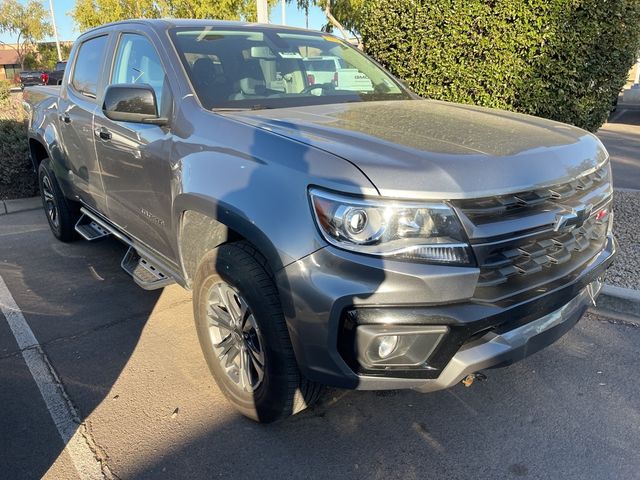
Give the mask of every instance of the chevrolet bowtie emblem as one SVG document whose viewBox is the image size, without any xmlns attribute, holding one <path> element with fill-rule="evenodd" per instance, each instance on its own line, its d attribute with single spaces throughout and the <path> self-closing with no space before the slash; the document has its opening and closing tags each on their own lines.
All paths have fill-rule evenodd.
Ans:
<svg viewBox="0 0 640 480">
<path fill-rule="evenodd" d="M 554 226 L 554 231 L 561 232 L 568 232 L 576 228 L 580 228 L 590 216 L 594 207 L 590 205 L 582 205 L 572 208 L 570 212 L 562 213 L 557 214 Z"/>
</svg>

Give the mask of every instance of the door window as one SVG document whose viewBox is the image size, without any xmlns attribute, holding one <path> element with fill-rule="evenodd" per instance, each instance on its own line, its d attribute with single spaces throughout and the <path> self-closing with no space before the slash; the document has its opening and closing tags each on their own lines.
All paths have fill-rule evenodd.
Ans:
<svg viewBox="0 0 640 480">
<path fill-rule="evenodd" d="M 110 84 L 149 84 L 155 92 L 158 105 L 158 111 L 162 113 L 162 105 L 166 82 L 164 70 L 156 50 L 148 39 L 142 35 L 136 34 L 123 34 L 120 40 Z"/>
<path fill-rule="evenodd" d="M 104 58 L 104 53 L 107 43 L 107 35 L 102 36 L 90 39 L 84 42 L 80 47 L 74 69 L 71 84 L 75 90 L 84 95 L 92 98 L 96 97 L 100 68 Z"/>
</svg>

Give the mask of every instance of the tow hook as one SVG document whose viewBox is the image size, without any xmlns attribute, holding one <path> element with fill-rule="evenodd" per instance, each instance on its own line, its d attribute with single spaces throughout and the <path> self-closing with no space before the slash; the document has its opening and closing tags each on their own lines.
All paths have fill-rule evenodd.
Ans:
<svg viewBox="0 0 640 480">
<path fill-rule="evenodd" d="M 484 381 L 488 378 L 484 374 L 476 372 L 477 373 L 470 374 L 465 377 L 461 382 L 465 387 L 470 387 L 476 380 L 480 382 L 480 381 Z"/>
</svg>

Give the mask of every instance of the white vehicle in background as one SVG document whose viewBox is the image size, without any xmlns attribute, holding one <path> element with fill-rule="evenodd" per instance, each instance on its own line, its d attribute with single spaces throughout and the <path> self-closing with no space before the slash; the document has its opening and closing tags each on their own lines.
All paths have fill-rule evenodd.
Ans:
<svg viewBox="0 0 640 480">
<path fill-rule="evenodd" d="M 329 56 L 321 56 L 317 57 L 307 57 L 302 59 L 307 73 L 307 81 L 309 85 L 324 84 L 332 83 L 341 90 L 346 90 L 364 92 L 373 92 L 373 87 L 372 82 L 367 76 L 355 68 L 351 68 L 344 60 L 337 57 Z"/>
</svg>

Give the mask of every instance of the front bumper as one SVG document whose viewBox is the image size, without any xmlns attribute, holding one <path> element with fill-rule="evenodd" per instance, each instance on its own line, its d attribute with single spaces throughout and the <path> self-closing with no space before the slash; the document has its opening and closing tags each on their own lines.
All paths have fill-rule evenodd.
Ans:
<svg viewBox="0 0 640 480">
<path fill-rule="evenodd" d="M 500 304 L 490 304 L 471 301 L 479 270 L 474 268 L 411 264 L 366 257 L 326 247 L 278 272 L 277 279 L 284 311 L 297 360 L 302 373 L 312 380 L 336 387 L 369 390 L 410 388 L 422 391 L 432 391 L 450 387 L 470 373 L 483 369 L 517 361 L 552 343 L 570 329 L 585 312 L 592 300 L 587 287 L 601 277 L 616 255 L 616 243 L 610 235 L 603 250 L 582 268 L 566 277 L 562 283 L 534 289 L 512 301 Z M 404 370 L 400 369 L 368 370 L 358 363 L 350 349 L 355 344 L 347 329 L 349 321 L 354 325 L 431 327 L 445 324 L 448 332 L 430 357 L 425 369 Z"/>
<path fill-rule="evenodd" d="M 464 346 L 455 354 L 437 379 L 425 381 L 414 389 L 423 392 L 430 392 L 448 388 L 454 386 L 468 375 L 484 369 L 511 364 L 532 354 L 556 341 L 573 327 L 596 298 L 600 291 L 601 283 L 596 280 L 583 289 L 578 296 L 559 309 L 549 314 L 515 329 L 499 334 L 489 332 L 479 339 Z"/>
</svg>

